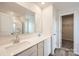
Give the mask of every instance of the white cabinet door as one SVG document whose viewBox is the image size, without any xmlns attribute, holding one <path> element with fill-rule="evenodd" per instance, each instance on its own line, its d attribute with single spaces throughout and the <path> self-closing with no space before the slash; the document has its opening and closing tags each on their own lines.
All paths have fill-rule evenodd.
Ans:
<svg viewBox="0 0 79 59">
<path fill-rule="evenodd" d="M 44 56 L 48 56 L 51 52 L 51 38 L 46 38 L 48 39 L 44 40 Z"/>
<path fill-rule="evenodd" d="M 25 50 L 22 52 L 16 55 L 17 56 L 37 56 L 37 45 L 36 45 L 32 47 L 26 50 Z"/>
<path fill-rule="evenodd" d="M 39 43 L 38 44 L 38 56 L 43 56 L 44 52 L 44 44 L 43 46 L 44 42 L 43 41 Z"/>
</svg>

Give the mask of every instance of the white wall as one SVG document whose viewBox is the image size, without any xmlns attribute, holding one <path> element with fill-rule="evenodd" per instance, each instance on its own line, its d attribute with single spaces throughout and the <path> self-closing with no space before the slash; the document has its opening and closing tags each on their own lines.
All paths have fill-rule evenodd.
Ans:
<svg viewBox="0 0 79 59">
<path fill-rule="evenodd" d="M 53 13 L 52 8 L 53 10 L 52 6 L 53 5 L 49 6 L 43 9 L 42 12 L 42 32 L 45 34 L 52 34 L 52 19 Z"/>
</svg>

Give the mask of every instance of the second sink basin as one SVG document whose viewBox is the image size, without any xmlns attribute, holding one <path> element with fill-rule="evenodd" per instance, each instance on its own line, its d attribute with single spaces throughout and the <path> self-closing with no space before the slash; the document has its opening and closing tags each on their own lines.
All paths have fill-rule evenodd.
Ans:
<svg viewBox="0 0 79 59">
<path fill-rule="evenodd" d="M 13 54 L 18 53 L 28 48 L 28 45 L 31 43 L 27 41 L 23 41 L 18 43 L 5 47 L 5 50 L 9 53 L 11 54 L 9 55 L 15 55 Z"/>
</svg>

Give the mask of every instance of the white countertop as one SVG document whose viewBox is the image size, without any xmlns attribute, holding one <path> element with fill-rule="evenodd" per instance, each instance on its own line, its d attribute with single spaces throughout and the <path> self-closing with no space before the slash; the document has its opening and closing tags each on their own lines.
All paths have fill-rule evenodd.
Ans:
<svg viewBox="0 0 79 59">
<path fill-rule="evenodd" d="M 17 54 L 23 51 L 24 50 L 25 50 L 33 46 L 46 39 L 50 37 L 50 35 L 41 35 L 43 36 L 38 37 L 40 36 L 31 36 L 30 38 L 26 38 L 22 39 L 19 43 L 14 44 L 10 43 L 6 45 L 0 46 L 0 56 L 12 56 Z"/>
</svg>

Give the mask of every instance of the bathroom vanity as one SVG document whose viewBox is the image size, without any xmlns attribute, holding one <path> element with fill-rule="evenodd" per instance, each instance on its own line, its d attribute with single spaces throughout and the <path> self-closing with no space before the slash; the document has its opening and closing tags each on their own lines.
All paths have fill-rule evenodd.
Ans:
<svg viewBox="0 0 79 59">
<path fill-rule="evenodd" d="M 49 50 L 45 48 L 47 47 L 48 48 L 46 44 L 45 46 L 44 42 L 47 40 L 51 40 L 52 39 L 48 38 L 46 39 L 41 42 L 40 42 L 33 46 L 15 55 L 18 56 L 46 56 L 46 53 L 49 55 L 51 52 L 47 52 Z M 50 48 L 51 50 L 51 47 Z"/>
<path fill-rule="evenodd" d="M 49 35 L 41 35 L 40 37 L 35 35 L 31 35 L 34 37 L 29 37 L 25 39 L 21 39 L 20 42 L 16 43 L 15 44 L 11 43 L 1 46 L 2 50 L 0 48 L 0 57 L 1 55 L 4 56 L 46 56 L 50 54 L 51 53 L 50 48 L 51 50 L 51 42 L 50 44 L 51 40 L 51 36 Z M 46 43 L 47 40 L 48 43 Z M 2 52 L 3 50 L 3 54 Z M 48 47 L 48 45 L 49 45 L 49 46 Z"/>
</svg>

